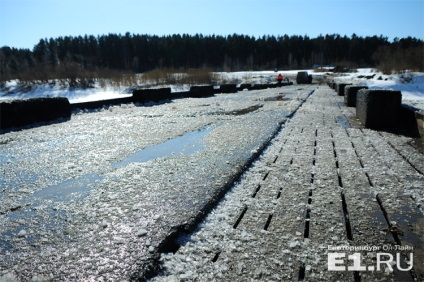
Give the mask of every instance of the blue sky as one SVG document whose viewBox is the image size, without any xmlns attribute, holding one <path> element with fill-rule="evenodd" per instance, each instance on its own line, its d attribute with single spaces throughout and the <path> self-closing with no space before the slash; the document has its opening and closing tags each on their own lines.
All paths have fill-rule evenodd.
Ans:
<svg viewBox="0 0 424 282">
<path fill-rule="evenodd" d="M 258 37 L 264 35 L 307 35 L 312 38 L 322 34 L 336 34 L 351 36 L 354 32 L 359 36 L 384 35 L 391 40 L 396 37 L 400 38 L 410 36 L 424 39 L 424 0 L 0 0 L 0 46 L 7 46 L 19 48 L 32 48 L 42 38 L 53 38 L 61 36 L 96 35 L 115 33 L 153 34 L 157 35 L 180 34 L 209 34 L 224 35 L 236 33 Z"/>
</svg>

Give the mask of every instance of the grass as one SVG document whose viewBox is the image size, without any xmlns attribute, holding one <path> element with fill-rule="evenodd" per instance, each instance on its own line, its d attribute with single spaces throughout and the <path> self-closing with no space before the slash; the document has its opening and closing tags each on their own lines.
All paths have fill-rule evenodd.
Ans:
<svg viewBox="0 0 424 282">
<path fill-rule="evenodd" d="M 177 88 L 186 86 L 211 84 L 219 78 L 213 74 L 212 70 L 206 68 L 182 70 L 170 69 L 155 69 L 141 74 L 129 73 L 123 73 L 119 71 L 109 69 L 97 70 L 87 70 L 79 68 L 74 66 L 61 67 L 56 69 L 46 69 L 40 72 L 34 73 L 25 73 L 17 77 L 17 81 L 21 88 L 25 92 L 30 91 L 35 86 L 48 84 L 52 86 L 57 86 L 65 88 L 84 88 L 84 89 L 96 87 L 103 89 L 111 88 L 118 89 L 133 87 L 137 86 L 146 87 L 150 87 L 167 86 L 172 85 Z M 0 87 L 4 87 L 5 82 L 3 81 Z"/>
<path fill-rule="evenodd" d="M 190 69 L 185 71 L 173 69 L 156 69 L 140 74 L 116 74 L 106 79 L 101 79 L 102 83 L 101 87 L 104 88 L 108 86 L 115 87 L 130 87 L 140 85 L 140 86 L 149 87 L 166 86 L 173 85 L 178 88 L 186 85 L 190 86 L 194 85 L 213 84 L 214 76 L 211 70 L 207 69 Z"/>
<path fill-rule="evenodd" d="M 144 74 L 137 75 L 137 84 L 140 85 L 154 86 L 167 85 L 188 85 L 211 84 L 213 79 L 213 75 L 210 69 L 191 69 L 184 71 L 172 69 L 156 69 L 151 71 L 143 73 Z"/>
</svg>

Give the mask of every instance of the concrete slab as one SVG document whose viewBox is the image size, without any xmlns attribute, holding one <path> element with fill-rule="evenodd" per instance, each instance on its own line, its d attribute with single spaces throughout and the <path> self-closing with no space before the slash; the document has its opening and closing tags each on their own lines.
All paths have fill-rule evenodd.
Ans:
<svg viewBox="0 0 424 282">
<path fill-rule="evenodd" d="M 414 263 L 414 268 L 409 272 L 406 262 L 408 251 L 400 250 L 401 246 L 413 244 L 414 259 L 421 263 L 422 242 L 417 240 L 423 233 L 416 223 L 423 220 L 421 199 L 424 192 L 416 190 L 416 185 L 423 185 L 424 181 L 416 163 L 423 156 L 419 151 L 403 143 L 412 139 L 393 135 L 388 136 L 371 130 L 352 127 L 346 116 L 352 114 L 341 106 L 343 99 L 324 85 L 314 92 L 275 138 L 261 157 L 245 174 L 240 183 L 236 185 L 193 235 L 188 244 L 181 247 L 180 252 L 187 258 L 199 260 L 196 254 L 204 245 L 198 242 L 200 234 L 212 245 L 224 245 L 242 243 L 237 251 L 243 258 L 238 272 L 236 266 L 240 261 L 240 256 L 226 255 L 215 262 L 226 269 L 225 278 L 240 281 L 252 280 L 285 281 L 410 281 L 423 279 L 421 266 Z M 178 278 L 190 271 L 189 280 L 204 276 L 207 271 L 212 271 L 212 276 L 217 277 L 212 269 L 179 260 L 174 255 L 163 255 L 163 272 L 152 280 L 163 281 L 170 277 Z M 350 269 L 346 267 L 344 271 L 330 271 L 328 261 L 330 254 L 343 247 L 356 247 L 357 251 L 345 249 L 345 266 L 349 266 L 347 256 L 356 253 L 362 267 Z M 230 232 L 214 228 L 219 217 L 226 223 L 225 216 L 234 204 L 242 209 L 245 204 L 249 209 L 240 222 L 240 226 Z M 392 263 L 383 265 L 377 270 L 376 258 L 379 252 L 389 253 L 395 260 L 397 253 L 401 257 L 399 267 Z M 279 268 L 272 264 L 274 260 L 284 262 Z M 404 226 L 408 220 L 414 227 L 408 229 Z M 176 271 L 175 265 L 185 269 L 181 272 Z M 366 247 L 374 247 L 378 250 L 367 250 Z M 267 221 L 270 225 L 264 230 Z M 247 257 L 250 263 L 244 263 Z M 394 224 L 392 218 L 398 219 Z"/>
<path fill-rule="evenodd" d="M 278 95 L 278 89 L 268 89 L 248 97 L 245 92 L 204 99 L 184 99 L 168 106 L 162 105 L 142 119 L 146 128 L 154 128 L 151 119 L 174 122 L 157 128 L 157 132 L 168 136 L 180 121 L 191 121 L 185 128 L 176 127 L 183 132 L 201 126 L 219 123 L 203 141 L 210 145 L 192 155 L 174 156 L 152 161 L 146 164 L 132 164 L 112 169 L 103 162 L 98 162 L 108 181 L 100 181 L 86 200 L 51 205 L 44 200 L 39 212 L 28 223 L 14 216 L 19 211 L 31 211 L 23 202 L 19 206 L 11 199 L 37 189 L 22 180 L 25 190 L 3 191 L 1 211 L 2 244 L 11 243 L 16 251 L 1 253 L 0 278 L 34 278 L 34 264 L 40 276 L 60 280 L 142 279 L 162 267 L 152 281 L 389 281 L 421 281 L 424 277 L 422 268 L 424 179 L 422 167 L 423 154 L 411 144 L 411 138 L 357 127 L 351 120 L 352 110 L 343 106 L 343 98 L 325 85 L 288 89 L 288 102 L 268 99 Z M 257 153 L 258 136 L 262 144 L 268 144 L 262 153 L 229 190 L 202 222 L 196 225 L 193 219 L 199 212 L 234 175 L 243 170 L 243 156 Z M 21 157 L 28 162 L 33 153 L 50 148 L 42 146 L 50 140 L 39 141 L 42 129 L 27 133 L 31 138 L 14 133 L 2 136 L 1 143 L 7 153 L 26 140 L 37 150 L 23 151 Z M 43 218 L 50 218 L 49 211 L 55 208 L 67 212 L 65 220 L 53 221 L 55 228 L 36 230 Z M 181 233 L 173 249 L 160 246 L 178 226 L 198 226 L 193 233 Z M 20 159 L 7 159 L 0 155 L 0 162 L 12 170 L 4 171 L 5 182 L 9 185 Z M 123 152 L 110 152 L 100 146 L 95 151 L 110 160 L 127 154 Z M 329 258 L 340 251 L 346 255 L 336 264 L 343 268 L 339 271 L 332 270 Z M 222 113 L 237 112 L 262 102 L 264 106 L 240 115 L 228 115 Z M 125 111 L 125 120 L 139 121 L 140 111 Z M 89 140 L 85 135 L 74 138 L 61 131 L 62 141 L 69 145 L 68 140 Z M 392 258 L 387 263 L 377 264 L 379 253 L 391 254 Z M 72 126 L 94 122 L 78 115 Z M 95 115 L 106 122 L 114 118 L 109 112 Z M 270 127 L 277 128 L 281 123 L 283 128 L 274 134 L 268 134 Z M 38 247 L 30 246 L 26 237 L 35 238 Z M 409 253 L 413 254 L 413 269 L 408 269 Z M 126 138 L 132 137 L 139 142 L 133 131 L 124 132 Z M 126 149 L 124 140 L 118 138 L 114 142 Z M 59 178 L 69 172 L 65 170 L 55 175 Z M 18 229 L 22 223 L 33 228 Z M 56 131 L 45 128 L 51 135 Z M 27 263 L 28 257 L 37 259 Z M 235 103 L 225 108 L 224 103 Z M 106 127 L 99 132 L 107 132 Z"/>
</svg>

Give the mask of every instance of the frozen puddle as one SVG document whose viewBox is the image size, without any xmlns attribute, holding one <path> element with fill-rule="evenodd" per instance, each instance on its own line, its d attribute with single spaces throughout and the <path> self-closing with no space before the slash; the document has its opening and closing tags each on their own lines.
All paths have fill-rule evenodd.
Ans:
<svg viewBox="0 0 424 282">
<path fill-rule="evenodd" d="M 187 133 L 164 142 L 141 150 L 127 157 L 121 161 L 112 163 L 111 166 L 115 168 L 123 167 L 136 162 L 140 163 L 163 157 L 179 155 L 191 155 L 203 148 L 204 145 L 202 141 L 204 137 L 212 131 L 217 126 L 208 126 Z M 99 173 L 91 173 L 73 179 L 69 179 L 57 184 L 46 187 L 34 193 L 32 197 L 50 200 L 55 202 L 75 200 L 85 197 L 88 193 L 95 185 L 95 183 L 102 181 L 105 177 Z"/>
<path fill-rule="evenodd" d="M 189 155 L 193 154 L 203 148 L 204 144 L 200 141 L 213 130 L 214 126 L 209 126 L 204 128 L 203 128 L 192 131 L 185 134 L 166 141 L 157 145 L 152 146 L 141 150 L 131 155 L 119 162 L 112 163 L 112 167 L 122 167 L 134 162 L 146 162 L 154 159 L 168 156 L 181 155 Z"/>
<path fill-rule="evenodd" d="M 207 127 L 195 130 L 153 146 L 141 150 L 127 157 L 121 161 L 112 163 L 112 167 L 116 168 L 125 166 L 131 163 L 138 162 L 146 162 L 158 158 L 177 155 L 188 155 L 193 154 L 203 148 L 202 139 L 213 130 L 214 126 L 209 126 Z M 57 202 L 58 201 L 68 201 L 78 199 L 86 196 L 95 183 L 102 180 L 106 177 L 97 173 L 90 173 L 77 178 L 66 180 L 58 184 L 46 187 L 41 190 L 34 193 L 32 197 L 47 199 Z"/>
<path fill-rule="evenodd" d="M 337 116 L 336 118 L 336 122 L 342 126 L 344 128 L 350 128 L 351 126 L 347 119 L 343 116 Z"/>
<path fill-rule="evenodd" d="M 74 179 L 69 179 L 59 184 L 53 185 L 46 187 L 41 190 L 34 193 L 32 197 L 47 199 L 54 201 L 54 202 L 67 201 L 78 199 L 84 197 L 92 187 L 93 183 L 98 182 L 104 179 L 104 176 L 94 173 L 90 173 Z"/>
</svg>

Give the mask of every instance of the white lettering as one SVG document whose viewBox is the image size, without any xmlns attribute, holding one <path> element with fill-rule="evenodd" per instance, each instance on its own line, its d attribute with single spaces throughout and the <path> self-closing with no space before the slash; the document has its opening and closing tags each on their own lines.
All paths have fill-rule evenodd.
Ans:
<svg viewBox="0 0 424 282">
<path fill-rule="evenodd" d="M 380 271 L 381 269 L 381 263 L 386 264 L 386 265 L 391 273 L 393 271 L 392 266 L 390 262 L 393 261 L 393 255 L 389 253 L 377 253 L 377 271 Z M 381 256 L 382 257 L 384 256 L 388 256 L 390 258 L 387 260 L 381 260 Z"/>
<path fill-rule="evenodd" d="M 348 258 L 348 259 L 353 261 L 353 266 L 348 266 L 348 271 L 364 271 L 366 270 L 366 266 L 361 266 L 361 257 L 360 253 L 354 253 L 353 255 L 349 255 Z"/>
<path fill-rule="evenodd" d="M 341 266 L 336 264 L 344 264 L 344 260 L 342 259 L 341 260 L 337 258 L 344 258 L 345 257 L 345 253 L 328 253 L 328 270 L 335 271 L 345 271 L 346 269 L 347 268 L 343 265 Z"/>
<path fill-rule="evenodd" d="M 400 254 L 401 253 L 397 253 L 396 256 L 397 263 L 396 261 L 396 263 L 398 270 L 403 271 L 408 271 L 412 269 L 413 265 L 413 253 L 408 254 L 410 255 L 409 261 L 407 261 L 407 263 L 409 266 L 409 267 L 405 269 L 401 268 L 400 261 L 401 261 Z"/>
</svg>

